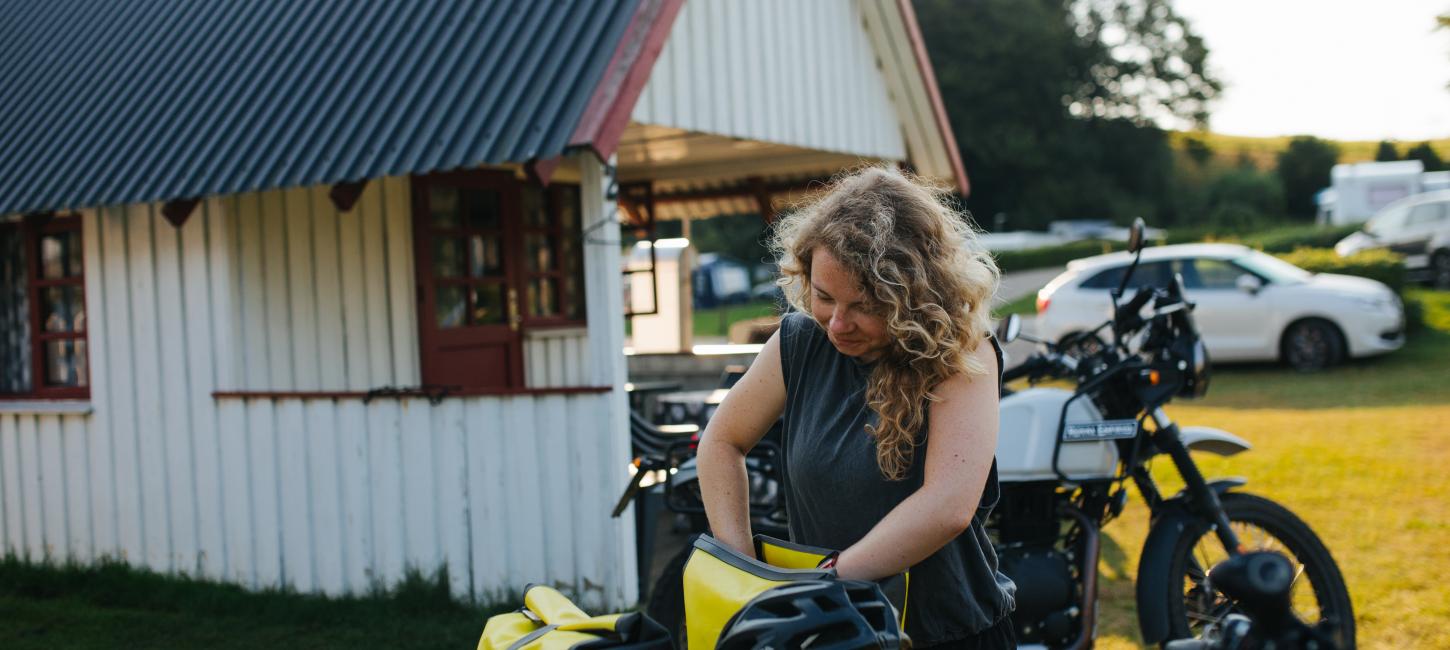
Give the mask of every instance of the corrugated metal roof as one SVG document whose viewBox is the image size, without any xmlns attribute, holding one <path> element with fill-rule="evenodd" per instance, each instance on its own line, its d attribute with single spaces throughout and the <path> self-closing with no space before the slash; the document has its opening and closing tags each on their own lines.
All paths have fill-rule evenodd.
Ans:
<svg viewBox="0 0 1450 650">
<path fill-rule="evenodd" d="M 229 0 L 0 0 L 0 214 L 181 198 L 328 183 L 553 157 L 563 153 L 641 0 L 411 0 L 407 1 Z"/>
</svg>

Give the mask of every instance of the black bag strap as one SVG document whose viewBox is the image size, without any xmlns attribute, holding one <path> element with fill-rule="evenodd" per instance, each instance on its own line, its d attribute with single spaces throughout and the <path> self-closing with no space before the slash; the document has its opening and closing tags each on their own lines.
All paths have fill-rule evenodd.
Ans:
<svg viewBox="0 0 1450 650">
<path fill-rule="evenodd" d="M 508 646 L 507 650 L 518 650 L 527 646 L 528 644 L 559 627 L 559 625 L 546 625 L 531 632 Z"/>
</svg>

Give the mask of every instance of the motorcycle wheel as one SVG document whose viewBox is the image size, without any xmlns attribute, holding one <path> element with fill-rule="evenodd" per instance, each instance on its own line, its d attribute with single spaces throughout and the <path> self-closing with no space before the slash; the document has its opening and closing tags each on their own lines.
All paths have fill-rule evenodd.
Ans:
<svg viewBox="0 0 1450 650">
<path fill-rule="evenodd" d="M 1355 644 L 1354 620 L 1351 601 L 1340 570 L 1327 549 L 1308 525 L 1286 508 L 1268 499 L 1245 493 L 1228 493 L 1221 496 L 1222 504 L 1243 546 L 1250 551 L 1275 551 L 1287 556 L 1296 569 L 1296 579 L 1290 591 L 1294 614 L 1311 626 L 1328 618 L 1335 621 L 1334 635 L 1340 650 L 1351 650 Z M 1208 624 L 1219 622 L 1231 613 L 1240 613 L 1225 596 L 1204 587 L 1207 570 L 1228 557 L 1221 542 L 1206 522 L 1179 538 L 1170 561 L 1171 584 L 1179 587 L 1179 593 L 1168 594 L 1170 639 L 1198 638 Z"/>
<path fill-rule="evenodd" d="M 683 592 L 683 573 L 693 545 L 687 545 L 684 549 L 669 561 L 651 590 L 645 614 L 665 627 L 671 635 L 675 648 L 682 650 L 687 647 L 686 625 Z"/>
</svg>

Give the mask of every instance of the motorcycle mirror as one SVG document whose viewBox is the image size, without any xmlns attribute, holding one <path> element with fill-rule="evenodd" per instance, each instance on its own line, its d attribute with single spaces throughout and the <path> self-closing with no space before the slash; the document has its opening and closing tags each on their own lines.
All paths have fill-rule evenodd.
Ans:
<svg viewBox="0 0 1450 650">
<path fill-rule="evenodd" d="M 1017 339 L 1021 332 L 1021 320 L 1019 315 L 1015 314 L 1010 314 L 999 321 L 995 335 L 1000 345 L 1005 345 Z"/>
<path fill-rule="evenodd" d="M 1137 253 L 1143 248 L 1146 225 L 1143 219 L 1140 217 L 1135 219 L 1129 229 L 1128 248 L 1130 252 Z"/>
</svg>

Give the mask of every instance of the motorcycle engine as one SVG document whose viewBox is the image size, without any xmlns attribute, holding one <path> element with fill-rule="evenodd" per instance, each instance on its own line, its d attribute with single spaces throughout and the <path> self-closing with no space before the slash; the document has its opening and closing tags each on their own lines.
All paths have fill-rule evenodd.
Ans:
<svg viewBox="0 0 1450 650">
<path fill-rule="evenodd" d="M 1013 622 L 1019 643 L 1038 643 L 1054 646 L 1068 641 L 1076 628 L 1075 621 L 1078 611 L 1075 606 L 1077 589 L 1070 559 L 1056 548 L 1039 546 L 1012 546 L 998 550 L 1001 570 L 1016 583 L 1016 607 L 1012 615 Z"/>
</svg>

